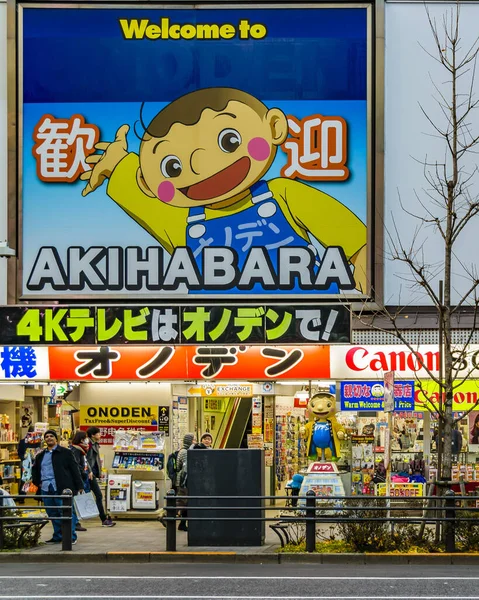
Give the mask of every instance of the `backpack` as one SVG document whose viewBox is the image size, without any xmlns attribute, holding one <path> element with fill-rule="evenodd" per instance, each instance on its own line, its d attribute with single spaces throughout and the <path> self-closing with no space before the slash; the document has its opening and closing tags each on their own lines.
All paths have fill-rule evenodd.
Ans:
<svg viewBox="0 0 479 600">
<path fill-rule="evenodd" d="M 178 451 L 174 451 L 168 456 L 166 468 L 168 476 L 172 482 L 172 485 L 176 485 L 177 463 Z"/>
</svg>

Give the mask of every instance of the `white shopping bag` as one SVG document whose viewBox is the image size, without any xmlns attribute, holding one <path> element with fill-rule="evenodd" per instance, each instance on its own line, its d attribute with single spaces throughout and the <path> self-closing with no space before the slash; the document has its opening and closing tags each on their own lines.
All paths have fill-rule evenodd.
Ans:
<svg viewBox="0 0 479 600">
<path fill-rule="evenodd" d="M 76 513 L 79 520 L 85 520 L 94 518 L 99 517 L 99 512 L 97 507 L 95 498 L 92 492 L 87 492 L 89 493 L 80 494 L 74 497 L 73 501 Z"/>
</svg>

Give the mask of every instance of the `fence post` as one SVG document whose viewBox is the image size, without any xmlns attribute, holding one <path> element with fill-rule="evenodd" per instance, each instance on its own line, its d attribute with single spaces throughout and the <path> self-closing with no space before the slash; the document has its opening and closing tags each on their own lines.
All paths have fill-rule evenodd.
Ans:
<svg viewBox="0 0 479 600">
<path fill-rule="evenodd" d="M 176 520 L 175 520 L 177 511 L 176 502 L 176 497 L 175 492 L 172 488 L 167 492 L 166 507 L 166 551 L 171 552 L 176 552 Z"/>
<path fill-rule="evenodd" d="M 315 518 L 316 514 L 316 495 L 313 490 L 309 490 L 306 494 L 306 518 L 311 520 L 306 520 L 306 552 L 315 552 L 315 538 L 316 522 Z"/>
<path fill-rule="evenodd" d="M 61 513 L 62 517 L 69 517 L 66 519 L 61 521 L 62 537 L 62 551 L 72 551 L 72 507 L 73 495 L 71 489 L 66 489 L 62 491 L 62 495 L 67 497 L 62 499 L 62 506 Z"/>
<path fill-rule="evenodd" d="M 0 550 L 2 550 L 4 546 L 4 521 L 0 519 Z M 0 490 L 0 517 L 4 517 L 5 513 L 3 508 L 4 504 L 3 498 L 4 498 L 2 493 Z"/>
<path fill-rule="evenodd" d="M 445 499 L 445 517 L 450 520 L 445 522 L 446 524 L 446 534 L 445 538 L 446 552 L 450 553 L 454 553 L 456 551 L 455 542 L 455 509 L 454 511 L 455 503 L 455 494 L 453 490 L 449 489 L 444 493 Z"/>
</svg>

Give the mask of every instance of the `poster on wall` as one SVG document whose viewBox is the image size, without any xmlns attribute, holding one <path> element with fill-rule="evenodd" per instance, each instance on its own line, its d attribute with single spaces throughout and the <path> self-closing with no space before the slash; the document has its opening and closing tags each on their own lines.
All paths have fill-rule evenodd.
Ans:
<svg viewBox="0 0 479 600">
<path fill-rule="evenodd" d="M 474 411 L 468 414 L 469 447 L 469 452 L 479 451 L 479 413 Z"/>
<path fill-rule="evenodd" d="M 371 108 L 371 6 L 318 4 L 307 7 L 231 7 L 61 6 L 24 4 L 19 11 L 21 146 L 20 166 L 22 219 L 21 298 L 142 297 L 235 297 L 239 295 L 349 297 L 367 294 L 368 195 L 371 161 L 368 155 Z"/>
</svg>

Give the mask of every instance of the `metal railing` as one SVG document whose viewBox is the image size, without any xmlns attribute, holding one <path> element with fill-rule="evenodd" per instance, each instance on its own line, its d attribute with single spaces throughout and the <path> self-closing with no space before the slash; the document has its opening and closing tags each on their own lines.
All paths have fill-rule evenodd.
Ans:
<svg viewBox="0 0 479 600">
<path fill-rule="evenodd" d="M 36 525 L 43 524 L 47 521 L 57 520 L 61 521 L 62 536 L 62 551 L 72 551 L 72 516 L 73 496 L 71 490 L 63 490 L 62 495 L 48 495 L 36 494 L 35 496 L 27 495 L 11 495 L 5 496 L 0 494 L 0 550 L 3 550 L 5 541 L 5 530 L 8 528 L 17 527 L 27 529 Z M 40 517 L 16 516 L 19 509 L 22 513 L 29 512 L 36 512 L 39 510 L 44 510 L 46 514 L 49 507 L 44 504 L 44 498 L 53 498 L 62 500 L 62 505 L 53 507 L 57 510 L 61 511 L 62 516 L 58 517 L 53 517 L 45 516 Z M 6 505 L 5 500 L 10 499 L 14 501 L 18 500 L 33 499 L 39 503 L 35 506 L 26 505 L 18 506 L 10 506 Z"/>
<path fill-rule="evenodd" d="M 465 496 L 456 496 L 453 490 L 446 490 L 443 496 L 416 496 L 412 497 L 384 496 L 316 496 L 315 491 L 308 491 L 305 496 L 193 496 L 180 496 L 182 505 L 177 505 L 177 499 L 174 490 L 170 490 L 165 497 L 166 503 L 165 507 L 166 515 L 163 519 L 166 525 L 166 551 L 176 552 L 176 521 L 207 521 L 211 522 L 226 521 L 230 522 L 249 521 L 305 524 L 306 552 L 314 552 L 316 543 L 316 527 L 318 523 L 327 524 L 371 522 L 408 525 L 413 524 L 444 526 L 445 552 L 456 552 L 456 527 L 458 523 L 473 522 L 479 525 L 479 521 L 475 514 L 472 518 L 456 514 L 462 512 L 479 513 L 479 497 Z M 263 515 L 268 511 L 277 511 L 281 510 L 282 515 L 254 517 L 227 515 L 228 511 L 261 511 Z M 227 516 L 208 515 L 204 517 L 200 517 L 181 514 L 185 509 L 189 511 L 225 511 Z M 267 500 L 287 502 L 286 506 L 264 505 Z M 205 502 L 210 501 L 210 505 L 197 506 L 197 501 Z M 185 506 L 184 502 L 195 501 L 194 506 Z M 378 513 L 384 516 L 370 516 L 370 512 Z M 238 504 L 246 503 L 241 506 L 231 506 L 234 501 Z M 290 504 L 292 499 L 298 503 L 294 506 Z M 295 513 L 289 517 L 285 512 Z M 406 517 L 398 513 L 409 513 Z M 228 505 L 221 506 L 221 501 Z"/>
</svg>

